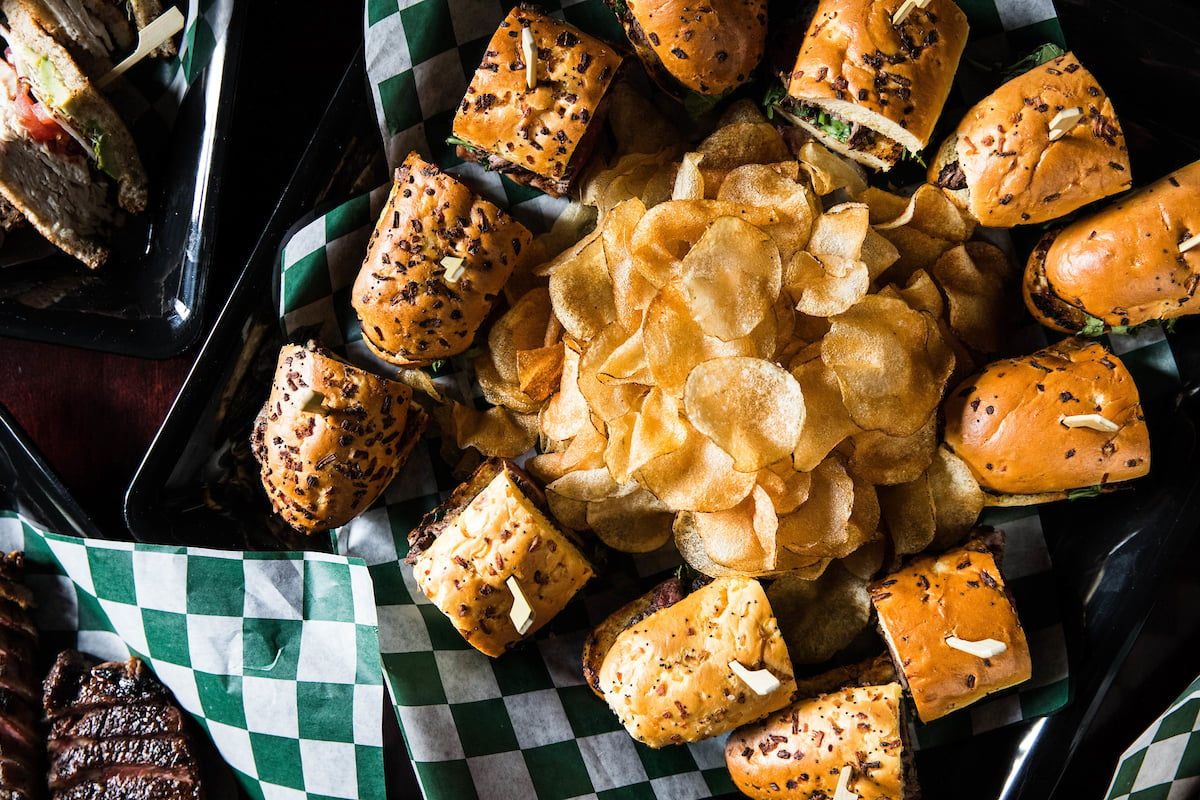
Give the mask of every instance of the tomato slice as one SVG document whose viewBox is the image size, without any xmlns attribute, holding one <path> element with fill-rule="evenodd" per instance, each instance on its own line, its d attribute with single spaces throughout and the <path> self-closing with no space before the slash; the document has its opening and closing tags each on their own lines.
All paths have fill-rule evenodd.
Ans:
<svg viewBox="0 0 1200 800">
<path fill-rule="evenodd" d="M 58 124 L 51 113 L 41 102 L 35 101 L 30 93 L 28 84 L 24 81 L 20 81 L 15 99 L 15 109 L 17 117 L 26 130 L 31 139 L 38 142 L 49 142 L 67 138 L 67 134 Z"/>
</svg>

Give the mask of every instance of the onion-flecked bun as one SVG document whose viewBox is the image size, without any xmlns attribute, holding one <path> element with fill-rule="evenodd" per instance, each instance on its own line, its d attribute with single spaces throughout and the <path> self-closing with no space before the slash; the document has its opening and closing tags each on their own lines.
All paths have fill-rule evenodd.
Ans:
<svg viewBox="0 0 1200 800">
<path fill-rule="evenodd" d="M 1200 232 L 1200 160 L 1186 166 L 1041 240 L 1027 262 L 1022 289 L 1027 307 L 1040 323 L 1057 330 L 1076 332 L 1099 320 L 1105 329 L 1179 317 L 1200 311 L 1197 288 L 1200 283 L 1200 245 L 1181 253 L 1180 247 Z"/>
<path fill-rule="evenodd" d="M 1028 356 L 993 362 L 949 394 L 944 404 L 946 445 L 967 464 L 983 489 L 993 492 L 1017 495 L 1039 495 L 1120 482 L 1147 474 L 1150 464 L 1149 436 L 1135 383 L 1124 364 L 1099 343 L 1072 337 Z M 1118 427 L 1116 431 L 1098 430 L 1078 417 L 1096 414 Z"/>
<path fill-rule="evenodd" d="M 767 5 L 766 0 L 629 0 L 623 2 L 625 13 L 621 13 L 621 3 L 605 0 L 617 12 L 630 40 L 649 72 L 670 94 L 678 94 L 678 89 L 670 85 L 673 81 L 685 89 L 705 95 L 720 96 L 749 80 L 764 54 L 767 29 Z M 664 72 L 671 80 L 662 80 Z"/>
<path fill-rule="evenodd" d="M 928 171 L 928 182 L 947 186 L 949 196 L 984 226 L 1001 227 L 1040 223 L 1066 215 L 1084 205 L 1129 188 L 1132 179 L 1125 140 L 1111 102 L 1095 79 L 1070 52 L 1008 81 L 968 111 L 953 134 L 948 137 Z M 1084 113 L 1077 123 L 1058 138 L 1051 140 L 1051 125 L 1062 111 L 1079 108 Z M 962 173 L 958 182 L 949 181 L 956 164 Z"/>
<path fill-rule="evenodd" d="M 352 366 L 314 345 L 286 345 L 279 353 L 271 394 L 257 419 L 252 434 L 253 453 L 261 465 L 261 480 L 275 511 L 293 528 L 309 534 L 343 525 L 371 506 L 404 464 L 427 423 L 427 415 L 412 402 L 412 389 L 398 381 L 388 380 Z"/>
<path fill-rule="evenodd" d="M 575 544 L 555 525 L 536 501 L 541 493 L 514 463 L 499 459 L 488 459 L 440 508 L 428 515 L 409 538 L 415 545 L 406 560 L 413 565 L 414 578 L 425 595 L 444 613 L 467 642 L 488 656 L 496 657 L 535 632 L 552 619 L 593 575 L 592 567 Z M 507 582 L 514 577 L 534 616 L 528 628 L 521 632 L 509 615 L 516 600 Z"/>
<path fill-rule="evenodd" d="M 637 621 L 617 635 L 604 656 L 597 679 L 603 697 L 632 736 L 653 748 L 711 737 L 757 719 L 790 703 L 795 689 L 792 664 L 765 592 L 756 580 L 745 578 L 719 578 L 672 604 Z M 763 696 L 750 688 L 729 665 L 735 659 L 747 670 L 768 669 L 780 685 Z"/>
<path fill-rule="evenodd" d="M 527 4 L 513 8 L 491 39 L 453 120 L 453 136 L 467 144 L 457 147 L 458 156 L 472 160 L 558 197 L 566 193 L 585 163 L 603 124 L 605 95 L 625 57 L 616 48 Z M 528 87 L 522 28 L 531 30 L 537 55 L 535 87 Z"/>
<path fill-rule="evenodd" d="M 1031 661 L 1026 638 L 1003 578 L 990 550 L 976 538 L 943 554 L 923 556 L 868 586 L 880 629 L 922 721 L 929 722 L 971 704 L 992 693 L 1022 683 L 1031 677 Z M 1004 651 L 984 657 L 948 644 L 951 636 L 962 642 L 999 642 Z"/>
<path fill-rule="evenodd" d="M 471 346 L 478 328 L 532 240 L 530 232 L 508 214 L 412 152 L 395 172 L 393 185 L 370 240 L 367 253 L 353 287 L 351 302 L 361 322 L 364 342 L 378 356 L 395 365 L 428 364 L 434 360 L 462 353 Z"/>
<path fill-rule="evenodd" d="M 813 103 L 849 121 L 859 123 L 893 140 L 899 148 L 880 148 L 877 152 L 851 147 L 807 123 L 801 123 L 833 149 L 872 167 L 886 170 L 899 161 L 905 149 L 915 154 L 927 144 L 949 93 L 968 34 L 967 18 L 952 0 L 933 0 L 925 8 L 915 7 L 898 26 L 891 22 L 902 0 L 821 0 L 804 40 L 791 73 L 783 78 L 790 98 Z"/>
<path fill-rule="evenodd" d="M 769 716 L 763 721 L 741 727 L 732 733 L 725 747 L 726 766 L 737 789 L 754 800 L 807 800 L 817 797 L 834 798 L 844 769 L 851 769 L 846 788 L 861 800 L 901 800 L 916 796 L 915 771 L 911 769 L 911 752 L 907 745 L 901 684 L 893 682 L 887 684 L 850 687 L 802 700 Z"/>
</svg>

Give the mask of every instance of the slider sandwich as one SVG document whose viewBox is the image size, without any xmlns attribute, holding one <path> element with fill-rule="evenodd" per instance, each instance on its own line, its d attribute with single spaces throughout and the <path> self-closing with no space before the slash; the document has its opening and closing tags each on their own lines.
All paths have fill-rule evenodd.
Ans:
<svg viewBox="0 0 1200 800">
<path fill-rule="evenodd" d="M 312 343 L 305 345 L 286 345 L 280 350 L 270 396 L 257 418 L 251 435 L 252 452 L 260 464 L 262 483 L 276 513 L 297 530 L 308 534 L 344 525 L 371 506 L 403 466 L 427 423 L 427 416 L 412 400 L 412 390 L 402 382 L 385 379 L 350 365 Z"/>
<path fill-rule="evenodd" d="M 1032 252 L 1024 272 L 1023 293 L 1027 307 L 1040 323 L 1056 330 L 1097 335 L 1113 328 L 1172 319 L 1200 311 L 1196 294 L 1200 279 L 1200 207 L 1200 162 L 1194 162 L 1123 198 L 1096 213 L 1045 235 Z"/>
<path fill-rule="evenodd" d="M 123 3 L 112 0 L 17 0 L 40 25 L 70 52 L 89 76 L 97 78 L 112 68 L 113 64 L 133 52 L 138 43 L 138 33 L 162 14 L 161 0 L 127 0 Z M 156 57 L 175 56 L 176 50 L 173 40 L 169 39 L 149 54 Z"/>
<path fill-rule="evenodd" d="M 1097 342 L 1072 337 L 1025 357 L 995 361 L 951 391 L 944 403 L 945 445 L 965 462 L 983 490 L 988 505 L 1025 505 L 1067 498 L 1073 490 L 1101 490 L 1148 473 L 1150 464 L 1149 436 L 1134 380 L 1120 359 Z"/>
<path fill-rule="evenodd" d="M 541 492 L 514 463 L 501 459 L 488 459 L 409 535 L 410 549 L 405 561 L 413 566 L 415 581 L 428 598 L 442 611 L 467 642 L 486 655 L 496 657 L 533 634 L 551 620 L 593 575 L 591 565 L 574 542 L 552 521 Z"/>
<path fill-rule="evenodd" d="M 991 550 L 978 538 L 945 553 L 920 557 L 868 587 L 882 633 L 898 671 L 913 700 L 920 720 L 929 722 L 971 704 L 992 693 L 1020 684 L 1031 677 L 1031 662 L 1026 638 L 1014 605 Z"/>
<path fill-rule="evenodd" d="M 471 346 L 477 331 L 518 262 L 528 251 L 533 235 L 509 215 L 413 152 L 395 172 L 393 185 L 370 240 L 367 253 L 353 287 L 351 302 L 361 322 L 364 342 L 379 357 L 398 366 L 422 365 L 463 352 Z"/>
<path fill-rule="evenodd" d="M 589 157 L 606 116 L 606 94 L 624 58 L 616 48 L 540 11 L 535 6 L 519 5 L 508 14 L 489 43 L 454 118 L 451 140 L 459 157 L 480 163 L 487 169 L 501 172 L 516 182 L 532 186 L 556 197 L 565 195 Z"/>
<path fill-rule="evenodd" d="M 54 245 L 93 268 L 101 265 L 108 256 L 107 235 L 117 218 L 116 206 L 133 213 L 144 210 L 148 197 L 147 178 L 132 135 L 112 106 L 91 83 L 64 48 L 43 29 L 20 1 L 4 0 L 0 4 L 5 21 L 0 31 L 8 46 L 6 60 L 0 62 L 0 195 Z"/>
<path fill-rule="evenodd" d="M 985 226 L 1002 227 L 1039 223 L 1069 214 L 1086 204 L 1130 187 L 1130 165 L 1124 137 L 1111 102 L 1097 81 L 1070 52 L 1010 80 L 968 111 L 952 135 L 947 138 L 928 170 L 928 181 L 942 187 L 955 203 Z"/>
<path fill-rule="evenodd" d="M 804 38 L 792 71 L 782 76 L 786 95 L 770 100 L 773 110 L 810 133 L 830 148 L 868 166 L 885 171 L 926 147 L 949 93 L 968 34 L 968 20 L 953 0 L 821 0 Z"/>
<path fill-rule="evenodd" d="M 697 99 L 699 107 L 725 95 L 749 80 L 763 57 L 767 30 L 767 0 L 709 0 L 700 4 L 684 0 L 604 0 L 618 17 L 647 72 L 664 91 L 691 106 Z"/>
<path fill-rule="evenodd" d="M 919 796 L 912 750 L 907 742 L 908 724 L 900 683 L 894 681 L 880 685 L 850 686 L 802 700 L 773 714 L 762 721 L 739 728 L 730 736 L 725 749 L 726 766 L 737 789 L 754 800 L 798 800 L 856 798 L 863 800 L 910 800 Z"/>
<path fill-rule="evenodd" d="M 797 684 L 788 651 L 762 585 L 750 578 L 718 578 L 688 593 L 681 579 L 673 578 L 615 612 L 590 634 L 584 645 L 583 672 L 594 692 L 603 698 L 633 737 L 653 748 L 708 738 L 761 718 L 791 702 Z"/>
</svg>

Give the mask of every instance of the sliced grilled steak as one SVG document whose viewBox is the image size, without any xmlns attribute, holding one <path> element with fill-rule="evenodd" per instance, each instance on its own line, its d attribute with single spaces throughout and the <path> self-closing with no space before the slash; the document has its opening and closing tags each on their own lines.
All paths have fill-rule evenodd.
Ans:
<svg viewBox="0 0 1200 800">
<path fill-rule="evenodd" d="M 38 695 L 35 674 L 37 631 L 29 612 L 33 605 L 33 596 L 23 583 L 24 561 L 22 553 L 0 554 L 0 800 L 31 800 L 42 795 L 43 742 L 37 730 L 38 714 Z"/>
<path fill-rule="evenodd" d="M 51 727 L 47 742 L 50 763 L 49 778 L 52 800 L 202 800 L 204 793 L 187 720 L 167 690 L 140 659 L 101 663 L 76 651 L 61 652 L 44 683 L 43 706 Z"/>
</svg>

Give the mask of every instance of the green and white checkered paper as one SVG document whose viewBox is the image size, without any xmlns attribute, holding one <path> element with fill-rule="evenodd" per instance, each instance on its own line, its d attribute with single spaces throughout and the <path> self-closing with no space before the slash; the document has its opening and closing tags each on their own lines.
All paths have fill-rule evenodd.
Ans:
<svg viewBox="0 0 1200 800">
<path fill-rule="evenodd" d="M 1138 737 L 1122 755 L 1106 796 L 1106 800 L 1184 800 L 1195 797 L 1200 793 L 1200 677 L 1197 677 L 1171 705 Z"/>
<path fill-rule="evenodd" d="M 248 796 L 257 800 L 381 800 L 385 797 L 382 739 L 383 690 L 373 590 L 367 567 L 354 559 L 318 553 L 247 553 L 81 539 L 46 533 L 21 515 L 0 511 L 0 548 L 25 552 L 28 582 L 37 603 L 35 614 L 46 657 L 71 646 L 103 659 L 124 660 L 133 654 L 145 661 L 208 735 Z"/>
<path fill-rule="evenodd" d="M 611 611 L 649 587 L 679 563 L 673 549 L 636 559 L 616 553 L 598 567 L 598 578 L 532 642 L 498 659 L 488 659 L 468 646 L 441 613 L 428 602 L 401 561 L 407 550 L 407 533 L 456 485 L 433 440 L 422 443 L 377 507 L 337 532 L 337 551 L 365 559 L 375 584 L 384 672 L 424 794 L 438 800 L 454 798 L 705 798 L 733 792 L 723 761 L 723 739 L 653 751 L 633 741 L 583 681 L 580 660 L 584 635 Z M 565 205 L 457 159 L 444 143 L 456 107 L 492 33 L 511 4 L 495 0 L 368 0 L 365 15 L 368 77 L 389 164 L 396 167 L 413 148 L 466 180 L 536 230 L 545 230 Z M 920 746 L 927 747 L 1054 711 L 1068 701 L 1067 656 L 1048 554 L 1037 513 L 1000 512 L 983 520 L 1006 530 L 1008 541 L 1004 568 L 1030 641 L 1035 673 L 1026 686 L 918 729 Z M 367 353 L 348 296 L 387 189 L 383 188 L 356 198 L 302 228 L 285 247 L 281 262 L 280 316 L 287 336 L 297 339 L 312 335 L 384 375 L 390 369 Z M 1051 0 L 959 0 L 972 22 L 973 51 L 983 62 L 1062 38 Z M 1178 382 L 1170 348 L 1160 333 L 1112 341 L 1136 373 Z M 622 35 L 600 0 L 545 2 L 547 9 L 591 32 L 614 39 Z M 459 399 L 476 397 L 467 363 L 445 380 Z"/>
</svg>

